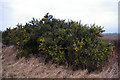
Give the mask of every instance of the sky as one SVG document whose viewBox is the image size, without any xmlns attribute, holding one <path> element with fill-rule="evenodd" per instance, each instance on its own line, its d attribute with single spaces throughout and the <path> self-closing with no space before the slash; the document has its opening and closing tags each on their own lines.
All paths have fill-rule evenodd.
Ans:
<svg viewBox="0 0 120 80">
<path fill-rule="evenodd" d="M 82 24 L 89 24 L 87 25 L 93 24 L 95 23 L 96 25 L 104 27 L 104 30 L 106 30 L 106 33 L 118 33 L 118 4 L 119 0 L 0 0 L 0 30 L 3 31 L 10 27 L 12 28 L 17 26 L 16 25 L 19 23 L 25 25 L 23 24 L 27 23 L 32 20 L 33 17 L 37 19 L 39 19 L 43 18 L 45 14 L 49 12 L 52 15 L 56 18 L 59 19 L 65 19 L 66 21 L 70 20 L 79 21 L 81 20 Z"/>
</svg>

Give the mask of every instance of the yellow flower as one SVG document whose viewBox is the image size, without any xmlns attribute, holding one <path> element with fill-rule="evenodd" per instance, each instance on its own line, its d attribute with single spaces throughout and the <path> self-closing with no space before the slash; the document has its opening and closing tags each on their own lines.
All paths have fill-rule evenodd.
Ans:
<svg viewBox="0 0 120 80">
<path fill-rule="evenodd" d="M 23 40 L 23 42 L 27 42 L 27 40 Z"/>
<path fill-rule="evenodd" d="M 51 51 L 49 54 L 52 55 Z"/>
<path fill-rule="evenodd" d="M 17 42 L 17 45 L 21 44 L 19 43 L 21 42 Z"/>
<path fill-rule="evenodd" d="M 42 49 L 45 50 L 45 48 Z"/>
<path fill-rule="evenodd" d="M 58 60 L 58 58 L 55 59 Z"/>
<path fill-rule="evenodd" d="M 72 34 L 68 35 L 71 36 L 72 36 Z"/>
<path fill-rule="evenodd" d="M 46 41 L 44 39 L 40 39 L 40 41 Z"/>
<path fill-rule="evenodd" d="M 111 43 L 108 44 L 111 45 Z"/>
<path fill-rule="evenodd" d="M 79 47 L 82 48 L 82 46 Z"/>
<path fill-rule="evenodd" d="M 75 49 L 77 52 L 79 50 L 76 46 Z"/>
<path fill-rule="evenodd" d="M 98 67 L 101 65 L 97 64 L 97 68 Z"/>
<path fill-rule="evenodd" d="M 42 41 L 42 39 L 39 40 Z"/>
<path fill-rule="evenodd" d="M 75 42 L 73 45 L 74 46 L 76 46 Z"/>
<path fill-rule="evenodd" d="M 97 63 L 97 67 L 99 67 L 100 66 L 98 61 Z"/>
<path fill-rule="evenodd" d="M 43 21 L 48 20 L 48 18 L 42 18 Z"/>
</svg>

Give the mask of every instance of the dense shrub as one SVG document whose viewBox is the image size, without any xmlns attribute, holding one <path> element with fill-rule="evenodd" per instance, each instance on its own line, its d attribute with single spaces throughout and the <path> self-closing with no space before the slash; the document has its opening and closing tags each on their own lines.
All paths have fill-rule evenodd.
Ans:
<svg viewBox="0 0 120 80">
<path fill-rule="evenodd" d="M 54 62 L 58 64 L 65 64 L 66 62 L 70 65 L 75 66 L 84 65 L 88 68 L 91 64 L 92 65 L 95 67 L 100 67 L 104 61 L 108 59 L 108 57 L 112 54 L 113 48 L 112 42 L 111 44 L 110 42 L 103 40 L 101 40 L 100 37 L 102 37 L 102 32 L 104 32 L 103 28 L 94 24 L 89 26 L 88 25 L 84 25 L 79 22 L 72 21 L 66 22 L 63 20 L 57 19 L 47 13 L 42 19 L 38 21 L 38 20 L 33 18 L 33 20 L 28 23 L 25 24 L 27 25 L 18 24 L 16 28 L 12 29 L 10 29 L 10 28 L 3 32 L 3 43 L 7 45 L 9 45 L 13 44 L 17 46 L 19 50 L 19 54 L 18 55 L 22 57 L 23 56 L 28 57 L 30 53 L 31 54 L 39 54 L 43 55 L 46 59 L 50 60 L 50 58 Z"/>
</svg>

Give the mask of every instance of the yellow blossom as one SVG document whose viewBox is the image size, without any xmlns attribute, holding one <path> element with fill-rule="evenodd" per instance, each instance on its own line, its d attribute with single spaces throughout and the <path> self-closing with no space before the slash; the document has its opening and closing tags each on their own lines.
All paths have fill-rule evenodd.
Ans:
<svg viewBox="0 0 120 80">
<path fill-rule="evenodd" d="M 51 51 L 49 54 L 52 55 Z"/>
<path fill-rule="evenodd" d="M 111 45 L 111 43 L 108 44 Z"/>
<path fill-rule="evenodd" d="M 21 44 L 19 43 L 21 42 L 17 42 L 17 45 Z"/>
<path fill-rule="evenodd" d="M 44 39 L 40 39 L 40 41 L 46 41 Z"/>
<path fill-rule="evenodd" d="M 42 49 L 45 50 L 45 48 Z"/>
<path fill-rule="evenodd" d="M 72 34 L 71 34 L 67 36 L 72 36 Z"/>
<path fill-rule="evenodd" d="M 74 46 L 76 46 L 75 42 L 73 45 Z"/>
<path fill-rule="evenodd" d="M 79 50 L 76 46 L 75 49 L 77 52 Z"/>
<path fill-rule="evenodd" d="M 82 46 L 79 47 L 82 48 Z"/>
<path fill-rule="evenodd" d="M 104 57 L 102 56 L 101 56 L 102 58 Z"/>
<path fill-rule="evenodd" d="M 97 68 L 98 67 L 101 65 L 97 64 Z"/>
</svg>

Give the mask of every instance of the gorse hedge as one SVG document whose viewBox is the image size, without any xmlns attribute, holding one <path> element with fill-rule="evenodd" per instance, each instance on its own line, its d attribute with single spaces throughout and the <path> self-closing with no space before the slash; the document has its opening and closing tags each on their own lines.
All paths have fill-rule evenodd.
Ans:
<svg viewBox="0 0 120 80">
<path fill-rule="evenodd" d="M 94 24 L 90 26 L 81 24 L 80 22 L 71 21 L 67 22 L 64 20 L 57 19 L 47 13 L 41 20 L 34 19 L 28 23 L 27 23 L 23 26 L 22 24 L 18 24 L 16 28 L 10 29 L 10 28 L 3 32 L 3 37 L 2 42 L 7 45 L 11 45 L 12 44 L 17 46 L 19 50 L 19 51 L 18 55 L 22 57 L 23 56 L 28 57 L 30 53 L 31 54 L 40 54 L 43 56 L 48 60 L 52 60 L 54 62 L 58 64 L 65 64 L 66 62 L 70 65 L 73 66 L 77 66 L 84 65 L 88 68 L 91 64 L 92 65 L 97 68 L 103 65 L 103 62 L 108 59 L 111 54 L 112 54 L 113 48 L 113 44 L 107 41 L 99 39 L 102 37 L 102 33 L 106 31 L 100 26 L 98 26 Z"/>
</svg>

